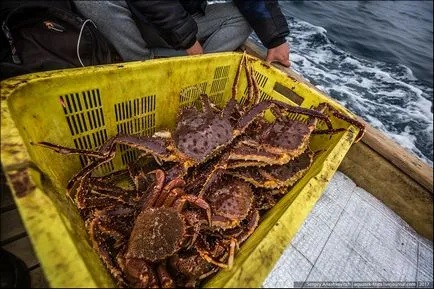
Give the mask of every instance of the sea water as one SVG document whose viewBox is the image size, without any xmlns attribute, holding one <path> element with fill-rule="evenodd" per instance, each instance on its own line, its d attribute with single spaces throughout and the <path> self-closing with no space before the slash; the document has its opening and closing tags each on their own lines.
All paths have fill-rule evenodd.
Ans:
<svg viewBox="0 0 434 289">
<path fill-rule="evenodd" d="M 431 166 L 433 162 L 433 79 L 433 1 L 279 1 L 281 9 L 289 24 L 290 34 L 287 40 L 290 44 L 290 58 L 293 69 L 320 89 L 413 153 Z M 251 38 L 258 40 L 254 33 Z"/>
</svg>

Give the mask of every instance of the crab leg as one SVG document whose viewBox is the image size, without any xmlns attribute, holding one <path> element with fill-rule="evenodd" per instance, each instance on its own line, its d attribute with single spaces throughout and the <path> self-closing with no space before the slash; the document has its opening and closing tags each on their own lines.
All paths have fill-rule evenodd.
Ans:
<svg viewBox="0 0 434 289">
<path fill-rule="evenodd" d="M 116 198 L 120 198 L 125 197 L 123 198 L 127 198 L 134 192 L 124 189 L 120 188 L 120 187 L 102 182 L 91 177 L 88 182 L 89 188 L 92 189 L 99 191 L 104 191 L 108 193 L 97 193 L 111 197 Z"/>
<path fill-rule="evenodd" d="M 185 186 L 185 182 L 183 179 L 177 178 L 171 181 L 166 185 L 164 187 L 158 198 L 153 206 L 154 207 L 160 207 L 163 205 L 169 194 L 174 188 L 181 188 Z"/>
<path fill-rule="evenodd" d="M 231 115 L 236 109 L 238 104 L 235 98 L 231 98 L 223 109 L 221 114 L 223 119 L 229 119 Z"/>
<path fill-rule="evenodd" d="M 311 133 L 314 134 L 335 134 L 343 131 L 347 131 L 346 130 L 345 128 L 339 128 L 337 129 L 333 129 L 319 130 L 315 130 Z"/>
<path fill-rule="evenodd" d="M 74 148 L 70 148 L 54 144 L 47 142 L 39 142 L 34 144 L 36 145 L 52 149 L 53 150 L 58 153 L 63 154 L 82 154 L 89 157 L 103 158 L 107 157 L 107 156 L 111 151 L 115 142 L 116 137 L 111 137 L 103 144 L 99 150 L 95 151 L 89 150 L 85 150 Z"/>
<path fill-rule="evenodd" d="M 207 262 L 217 266 L 221 268 L 228 268 L 228 265 L 226 264 L 215 260 L 206 253 L 200 252 L 199 251 L 200 256 L 207 261 Z"/>
<path fill-rule="evenodd" d="M 89 229 L 90 238 L 91 238 L 94 249 L 98 251 L 102 260 L 110 271 L 117 281 L 122 287 L 126 287 L 126 283 L 127 284 L 123 278 L 122 272 L 118 265 L 115 263 L 110 255 L 110 250 L 105 243 L 105 239 L 102 234 L 103 230 L 102 224 L 102 220 L 98 217 L 91 221 Z"/>
<path fill-rule="evenodd" d="M 230 153 L 229 160 L 249 161 L 258 162 L 255 166 L 261 163 L 266 164 L 272 162 L 270 161 L 277 162 L 282 161 L 283 163 L 285 158 L 277 152 L 272 152 L 265 150 L 261 148 L 261 144 L 255 141 L 252 140 L 248 141 L 243 141 L 238 144 Z M 234 166 L 229 165 L 230 168 Z"/>
<path fill-rule="evenodd" d="M 212 111 L 211 103 L 210 102 L 209 97 L 205 94 L 201 94 L 200 97 L 204 112 L 208 113 Z"/>
<path fill-rule="evenodd" d="M 189 250 L 195 243 L 199 235 L 200 228 L 201 224 L 199 223 L 193 226 L 193 234 L 190 236 L 192 236 L 186 247 L 186 250 Z"/>
<path fill-rule="evenodd" d="M 151 154 L 154 154 L 163 159 L 166 159 L 171 155 L 167 148 L 167 140 L 161 138 L 141 136 L 125 135 L 116 135 L 114 142 L 119 144 L 123 144 Z"/>
<path fill-rule="evenodd" d="M 246 59 L 246 52 L 245 50 L 241 58 L 240 63 L 238 67 L 237 73 L 236 73 L 232 89 L 232 99 L 235 99 L 236 97 L 237 92 L 237 88 L 239 81 L 240 73 L 241 75 L 242 65 L 243 64 L 245 57 Z"/>
<path fill-rule="evenodd" d="M 206 253 L 199 251 L 200 256 L 208 262 L 212 264 L 222 268 L 226 268 L 230 270 L 232 268 L 233 264 L 234 257 L 235 253 L 235 249 L 237 246 L 237 242 L 235 238 L 231 238 L 231 241 L 229 247 L 229 256 L 226 264 L 215 260 Z"/>
<path fill-rule="evenodd" d="M 245 104 L 246 106 L 250 106 L 253 102 L 252 103 L 253 97 L 253 83 L 251 73 L 248 66 L 248 61 L 247 56 L 244 60 L 245 65 L 244 66 L 247 80 L 248 94 Z"/>
<path fill-rule="evenodd" d="M 116 230 L 117 234 L 127 237 L 130 235 L 132 228 L 132 221 L 134 217 L 135 213 L 135 209 L 126 206 L 121 204 L 122 205 L 113 206 L 110 208 L 109 206 L 99 210 L 94 211 L 86 224 L 86 228 L 90 228 L 90 224 L 97 219 L 101 226 L 111 228 L 106 230 Z"/>
<path fill-rule="evenodd" d="M 57 152 L 64 154 L 72 154 L 79 153 L 88 156 L 97 157 L 98 159 L 88 164 L 79 172 L 71 178 L 67 185 L 68 194 L 76 182 L 85 177 L 95 169 L 101 165 L 108 162 L 114 158 L 116 144 L 124 144 L 148 153 L 154 154 L 165 160 L 170 160 L 172 156 L 167 148 L 167 143 L 164 139 L 139 136 L 122 135 L 118 135 L 110 138 L 98 151 L 91 151 L 69 148 L 56 145 L 45 142 L 41 142 L 36 144 L 55 150 Z"/>
<path fill-rule="evenodd" d="M 128 165 L 126 170 L 129 174 L 130 178 L 133 182 L 136 188 L 139 192 L 145 191 L 149 183 L 147 182 L 147 178 L 148 174 L 145 173 L 142 166 L 140 163 L 144 158 L 149 157 L 149 155 L 145 153 L 139 156 L 135 161 L 129 164 Z"/>
<path fill-rule="evenodd" d="M 149 279 L 148 288 L 160 288 L 159 280 L 158 279 L 158 275 L 155 269 L 151 266 L 149 266 Z"/>
<path fill-rule="evenodd" d="M 80 181 L 88 175 L 94 170 L 98 167 L 110 161 L 114 158 L 115 154 L 114 150 L 113 152 L 109 154 L 106 158 L 97 160 L 92 162 L 87 165 L 70 179 L 67 184 L 66 188 L 67 190 L 67 194 L 70 195 L 70 192 L 77 181 Z"/>
<path fill-rule="evenodd" d="M 174 188 L 169 194 L 165 200 L 163 205 L 164 207 L 168 207 L 172 206 L 176 199 L 180 197 L 184 192 L 184 190 L 180 188 Z"/>
<path fill-rule="evenodd" d="M 225 166 L 220 165 L 216 165 L 216 166 L 212 172 L 209 175 L 203 186 L 198 195 L 198 197 L 202 197 L 212 185 L 215 182 L 224 174 L 225 170 Z"/>
<path fill-rule="evenodd" d="M 212 269 L 208 272 L 203 274 L 197 278 L 197 280 L 201 280 L 206 278 L 211 275 L 215 273 L 219 270 L 218 268 L 214 268 Z"/>
<path fill-rule="evenodd" d="M 211 209 L 207 202 L 201 198 L 196 196 L 190 195 L 184 195 L 179 198 L 173 203 L 173 207 L 178 211 L 181 211 L 186 202 L 188 202 L 194 204 L 199 207 L 205 210 L 207 215 L 209 225 L 212 226 L 211 215 Z"/>
<path fill-rule="evenodd" d="M 235 247 L 237 247 L 237 240 L 235 238 L 231 238 L 231 242 L 229 248 L 229 254 L 228 261 L 227 265 L 229 270 L 232 268 L 234 259 L 235 251 Z"/>
<path fill-rule="evenodd" d="M 151 265 L 144 261 L 144 260 L 132 258 L 129 258 L 124 261 L 120 262 L 125 262 L 124 267 L 126 278 L 129 282 L 129 287 L 138 288 L 146 288 L 150 287 L 150 283 L 155 282 L 154 278 L 157 278 L 151 275 L 155 273 L 153 271 Z M 120 258 L 123 259 L 123 256 Z"/>
<path fill-rule="evenodd" d="M 277 107 L 270 107 L 270 109 L 273 115 L 277 118 L 283 120 L 284 118 L 284 116 L 280 109 Z"/>
<path fill-rule="evenodd" d="M 330 119 L 326 115 L 322 113 L 317 111 L 304 108 L 303 107 L 293 106 L 286 103 L 274 100 L 270 100 L 264 101 L 256 105 L 242 117 L 240 119 L 237 126 L 240 131 L 242 131 L 266 110 L 273 106 L 277 106 L 282 108 L 289 112 L 297 113 L 315 117 L 321 119 L 325 121 L 329 129 L 333 129 Z"/>
<path fill-rule="evenodd" d="M 121 179 L 129 174 L 128 170 L 127 169 L 123 169 L 121 170 L 115 171 L 106 175 L 98 177 L 95 177 L 91 178 L 102 182 L 106 182 L 110 184 L 112 184 L 116 183 L 116 180 Z"/>
<path fill-rule="evenodd" d="M 132 180 L 138 194 L 145 192 L 148 188 L 149 182 L 149 175 L 142 171 L 140 171 L 133 176 Z"/>
<path fill-rule="evenodd" d="M 157 268 L 157 271 L 160 282 L 161 288 L 174 288 L 174 282 L 172 278 L 167 271 L 166 266 L 165 264 L 161 263 L 160 263 Z"/>
<path fill-rule="evenodd" d="M 355 143 L 359 142 L 362 137 L 364 136 L 365 130 L 366 128 L 364 124 L 358 121 L 343 114 L 336 109 L 332 106 L 327 103 L 325 103 L 325 106 L 330 110 L 333 115 L 334 116 L 347 122 L 359 128 L 359 132 L 354 142 Z"/>
<path fill-rule="evenodd" d="M 255 74 L 254 73 L 253 67 L 252 66 L 250 67 L 251 71 L 253 87 L 253 91 L 254 97 L 253 104 L 255 104 L 255 105 L 259 103 L 260 99 L 259 89 Z"/>
<path fill-rule="evenodd" d="M 248 222 L 244 231 L 238 237 L 237 235 L 237 240 L 238 244 L 242 244 L 254 231 L 258 225 L 259 221 L 259 212 L 256 210 L 247 217 L 248 221 Z"/>
<path fill-rule="evenodd" d="M 150 173 L 155 173 L 156 179 L 155 184 L 152 190 L 152 191 L 146 198 L 143 205 L 142 204 L 142 209 L 153 207 L 153 206 L 158 199 L 164 186 L 165 178 L 165 174 L 163 170 L 159 169 L 158 169 Z"/>
<path fill-rule="evenodd" d="M 287 163 L 282 165 L 274 165 L 263 167 L 255 167 L 239 169 L 238 167 L 227 172 L 228 174 L 244 180 L 252 184 L 256 187 L 269 188 L 277 188 L 291 186 L 303 176 L 311 166 L 313 161 L 313 153 L 308 150 L 293 159 Z"/>
<path fill-rule="evenodd" d="M 93 197 L 88 196 L 84 197 L 80 197 L 77 202 L 77 208 L 82 209 L 88 208 L 103 209 L 114 205 L 118 205 L 120 204 L 124 205 L 127 204 L 123 201 L 116 198 L 111 198 L 107 196 L 95 196 Z"/>
<path fill-rule="evenodd" d="M 56 152 L 62 154 L 81 154 L 87 156 L 87 157 L 104 158 L 106 157 L 106 154 L 102 153 L 98 151 L 87 150 L 71 148 L 65 147 L 47 142 L 39 142 L 37 143 L 33 143 L 36 145 L 48 148 L 55 151 Z"/>
<path fill-rule="evenodd" d="M 64 147 L 45 142 L 35 143 L 38 145 L 52 149 L 59 153 L 66 154 L 70 154 L 81 153 L 87 156 L 93 156 L 99 158 L 89 163 L 81 170 L 70 179 L 66 187 L 67 191 L 67 195 L 71 197 L 71 190 L 76 182 L 80 181 L 95 169 L 99 166 L 105 163 L 110 161 L 114 156 L 115 151 L 113 149 L 114 145 L 115 137 L 111 137 L 98 151 L 92 151 L 82 150 Z"/>
</svg>

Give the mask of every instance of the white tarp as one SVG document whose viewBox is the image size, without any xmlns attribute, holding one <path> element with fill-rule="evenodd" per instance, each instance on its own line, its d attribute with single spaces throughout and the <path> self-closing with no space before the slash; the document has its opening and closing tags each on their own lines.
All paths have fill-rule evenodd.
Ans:
<svg viewBox="0 0 434 289">
<path fill-rule="evenodd" d="M 370 287 L 370 282 L 378 281 L 383 282 L 371 287 L 390 286 L 392 281 L 414 282 L 421 281 L 429 282 L 412 284 L 432 288 L 433 274 L 433 246 L 432 242 L 420 236 L 402 219 L 380 201 L 361 188 L 356 186 L 353 181 L 341 172 L 337 172 L 314 208 L 263 284 L 265 288 L 299 287 L 301 285 L 293 282 L 308 282 L 303 285 L 317 287 L 332 285 L 349 287 L 365 285 Z M 399 286 L 409 286 L 413 283 L 396 283 L 394 287 Z M 331 283 L 337 282 L 352 281 L 348 283 Z M 367 283 L 355 283 L 363 281 Z"/>
</svg>

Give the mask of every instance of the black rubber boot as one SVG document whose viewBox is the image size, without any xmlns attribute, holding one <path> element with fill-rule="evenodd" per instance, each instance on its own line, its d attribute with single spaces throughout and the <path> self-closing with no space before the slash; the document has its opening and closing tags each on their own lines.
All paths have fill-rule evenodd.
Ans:
<svg viewBox="0 0 434 289">
<path fill-rule="evenodd" d="M 0 250 L 0 288 L 30 288 L 30 278 L 29 271 L 25 263 L 20 259 L 14 255 L 7 251 L 2 248 Z"/>
</svg>

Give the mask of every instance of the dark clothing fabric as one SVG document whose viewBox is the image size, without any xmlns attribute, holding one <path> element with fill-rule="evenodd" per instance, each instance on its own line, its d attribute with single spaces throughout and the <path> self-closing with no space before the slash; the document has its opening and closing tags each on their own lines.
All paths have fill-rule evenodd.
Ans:
<svg viewBox="0 0 434 289">
<path fill-rule="evenodd" d="M 282 13 L 278 5 L 278 0 L 234 0 L 234 2 L 254 30 L 265 47 L 269 48 L 273 48 L 282 44 L 286 41 L 285 37 L 289 35 L 289 28 L 285 17 Z"/>
<path fill-rule="evenodd" d="M 152 26 L 165 41 L 165 44 L 177 49 L 186 49 L 191 47 L 195 42 L 198 29 L 196 23 L 192 17 L 196 13 L 206 13 L 206 0 L 175 0 L 171 1 L 165 0 L 126 0 L 141 30 L 142 34 L 150 30 L 146 28 Z M 247 20 L 258 36 L 266 48 L 273 48 L 285 42 L 285 38 L 289 33 L 289 29 L 286 20 L 279 7 L 277 0 L 233 0 L 235 4 Z"/>
</svg>

